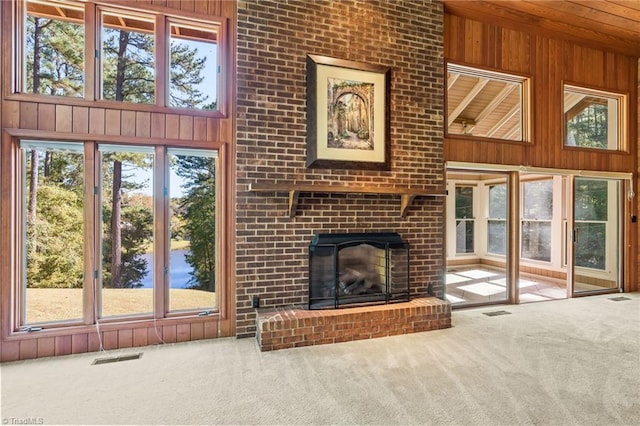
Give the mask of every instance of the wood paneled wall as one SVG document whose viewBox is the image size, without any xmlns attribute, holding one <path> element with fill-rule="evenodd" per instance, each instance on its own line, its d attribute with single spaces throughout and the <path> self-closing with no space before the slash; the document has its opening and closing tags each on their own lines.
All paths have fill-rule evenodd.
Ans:
<svg viewBox="0 0 640 426">
<path fill-rule="evenodd" d="M 552 168 L 603 171 L 634 172 L 636 164 L 637 140 L 636 102 L 637 92 L 638 58 L 587 47 L 568 41 L 547 38 L 543 35 L 527 33 L 445 13 L 445 59 L 452 62 L 529 76 L 532 80 L 532 121 L 533 137 L 531 143 L 509 142 L 500 142 L 456 136 L 445 139 L 445 160 L 450 161 L 518 165 Z M 565 82 L 593 88 L 628 94 L 629 98 L 628 152 L 601 152 L 594 150 L 567 149 L 563 147 L 563 86 Z"/>
<path fill-rule="evenodd" d="M 209 16 L 225 18 L 227 23 L 227 49 L 223 52 L 228 78 L 220 84 L 226 97 L 222 114 L 213 115 L 196 111 L 179 111 L 151 106 L 79 99 L 64 99 L 11 93 L 11 2 L 1 2 L 0 62 L 2 69 L 2 100 L 0 110 L 2 132 L 0 155 L 1 196 L 0 211 L 0 311 L 2 334 L 0 341 L 0 360 L 6 361 L 100 350 L 101 343 L 104 349 L 124 348 L 162 343 L 171 343 L 235 335 L 235 301 L 233 255 L 222 256 L 223 283 L 221 283 L 220 314 L 202 317 L 197 316 L 162 318 L 151 320 L 128 321 L 101 323 L 99 329 L 93 325 L 54 328 L 32 333 L 16 332 L 11 327 L 13 265 L 11 240 L 13 221 L 10 205 L 14 176 L 13 145 L 19 137 L 67 140 L 90 140 L 115 143 L 119 142 L 152 145 L 161 140 L 174 146 L 220 149 L 222 162 L 219 179 L 224 188 L 221 201 L 225 207 L 221 214 L 224 252 L 234 253 L 234 213 L 235 135 L 235 24 L 236 2 L 221 0 L 203 1 L 195 0 L 148 0 L 144 1 L 113 1 L 108 4 L 119 4 L 138 9 L 205 19 Z"/>
</svg>

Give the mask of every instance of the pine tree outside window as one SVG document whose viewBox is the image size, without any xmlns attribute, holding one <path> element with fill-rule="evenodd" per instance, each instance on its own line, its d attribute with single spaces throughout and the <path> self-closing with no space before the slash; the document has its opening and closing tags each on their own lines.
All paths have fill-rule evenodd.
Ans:
<svg viewBox="0 0 640 426">
<path fill-rule="evenodd" d="M 25 68 L 24 91 L 37 94 L 74 97 L 84 97 L 84 48 L 85 44 L 84 33 L 84 8 L 81 4 L 67 3 L 57 3 L 53 6 L 50 2 L 30 0 L 26 4 L 25 38 L 24 42 L 25 50 L 24 60 Z"/>
<path fill-rule="evenodd" d="M 24 9 L 18 12 L 17 23 L 22 32 L 22 40 L 16 40 L 16 46 L 24 46 L 14 59 L 16 70 L 15 92 L 29 94 L 83 98 L 89 101 L 101 100 L 162 107 L 207 111 L 220 111 L 222 89 L 220 85 L 223 67 L 221 60 L 221 36 L 224 32 L 224 23 L 219 21 L 203 21 L 151 12 L 141 12 L 134 9 L 72 0 L 24 0 Z M 87 32 L 94 24 L 97 30 L 94 35 Z"/>
<path fill-rule="evenodd" d="M 591 148 L 605 150 L 620 150 L 625 148 L 626 97 L 622 95 L 568 85 L 564 86 L 564 114 L 565 126 L 564 145 L 568 147 Z"/>
</svg>

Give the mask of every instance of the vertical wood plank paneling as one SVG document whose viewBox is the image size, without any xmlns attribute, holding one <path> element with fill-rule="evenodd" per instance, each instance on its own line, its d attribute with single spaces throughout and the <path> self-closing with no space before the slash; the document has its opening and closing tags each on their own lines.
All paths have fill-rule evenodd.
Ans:
<svg viewBox="0 0 640 426">
<path fill-rule="evenodd" d="M 178 115 L 170 114 L 165 115 L 165 134 L 166 138 L 173 139 L 179 139 L 180 131 L 179 126 L 180 128 L 180 119 Z"/>
<path fill-rule="evenodd" d="M 204 323 L 204 337 L 205 339 L 214 338 L 218 337 L 218 328 L 219 324 L 217 320 L 211 320 L 213 321 L 208 321 Z M 224 324 L 228 321 L 223 321 Z"/>
<path fill-rule="evenodd" d="M 118 331 L 118 348 L 129 348 L 133 346 L 133 331 L 130 329 L 122 329 Z"/>
<path fill-rule="evenodd" d="M 47 104 L 39 103 L 38 106 L 37 121 L 38 119 L 38 129 L 46 131 L 54 131 L 56 126 L 55 117 L 55 104 Z"/>
<path fill-rule="evenodd" d="M 136 111 L 121 111 L 121 134 L 124 136 L 136 136 Z"/>
<path fill-rule="evenodd" d="M 145 112 L 136 112 L 136 128 L 135 133 L 136 137 L 147 138 L 151 137 L 151 113 Z"/>
<path fill-rule="evenodd" d="M 191 340 L 191 325 L 189 324 L 178 324 L 176 328 L 176 332 L 177 334 L 176 338 L 177 342 L 185 342 Z"/>
<path fill-rule="evenodd" d="M 105 110 L 101 108 L 91 108 L 89 114 L 89 133 L 99 135 L 103 135 L 105 132 Z"/>
<path fill-rule="evenodd" d="M 65 336 L 59 336 L 55 337 L 55 355 L 57 356 L 68 355 L 72 353 L 72 339 L 70 334 Z"/>
<path fill-rule="evenodd" d="M 167 0 L 166 5 L 166 7 L 174 9 L 181 9 L 181 0 Z"/>
<path fill-rule="evenodd" d="M 498 48 L 503 43 L 502 36 L 502 30 L 498 27 L 494 25 L 487 26 L 485 33 L 486 35 L 483 40 L 483 46 L 482 48 L 485 53 L 486 62 L 489 67 L 499 69 L 501 63 L 500 59 L 502 55 L 501 54 L 502 49 Z"/>
<path fill-rule="evenodd" d="M 501 51 L 502 59 L 500 68 L 509 71 L 521 73 L 531 73 L 530 52 L 533 49 L 532 42 L 529 35 L 518 31 L 506 29 L 502 30 L 503 38 L 503 43 Z"/>
<path fill-rule="evenodd" d="M 56 105 L 56 132 L 72 132 L 72 107 L 68 105 Z"/>
<path fill-rule="evenodd" d="M 184 115 L 179 116 L 179 138 L 187 140 L 193 140 L 193 126 L 194 118 L 190 116 Z"/>
<path fill-rule="evenodd" d="M 16 361 L 20 359 L 20 341 L 3 341 L 2 346 L 2 353 L 0 357 L 1 362 L 5 362 Z"/>
<path fill-rule="evenodd" d="M 38 113 L 37 115 L 38 108 L 38 104 L 31 102 L 22 102 L 20 105 L 20 127 L 24 129 L 38 129 Z"/>
<path fill-rule="evenodd" d="M 117 110 L 110 109 L 105 111 L 105 134 L 110 135 L 120 135 L 121 131 L 121 119 L 120 112 L 121 111 Z"/>
<path fill-rule="evenodd" d="M 2 126 L 9 128 L 18 128 L 20 120 L 20 102 L 14 101 L 2 101 Z"/>
<path fill-rule="evenodd" d="M 174 343 L 176 342 L 176 338 L 177 332 L 176 325 L 166 325 L 161 327 L 162 333 L 162 340 L 166 343 Z"/>
<path fill-rule="evenodd" d="M 206 140 L 213 141 L 217 141 L 222 140 L 228 143 L 227 139 L 221 137 L 220 132 L 220 120 L 215 119 L 211 118 L 207 118 L 207 131 Z"/>
<path fill-rule="evenodd" d="M 150 134 L 151 138 L 156 138 L 161 139 L 165 137 L 165 114 L 159 113 L 151 113 L 151 130 Z"/>
<path fill-rule="evenodd" d="M 207 140 L 207 121 L 206 117 L 194 117 L 193 122 L 193 140 L 199 141 L 203 141 Z"/>
<path fill-rule="evenodd" d="M 55 356 L 55 337 L 47 337 L 45 338 L 38 338 L 38 358 L 44 357 Z"/>
<path fill-rule="evenodd" d="M 118 347 L 118 331 L 116 330 L 111 330 L 109 331 L 105 331 L 103 334 L 103 346 L 105 350 L 117 349 Z"/>
<path fill-rule="evenodd" d="M 466 36 L 465 57 L 465 61 L 469 63 L 482 63 L 482 49 L 483 25 L 480 23 L 475 21 L 467 20 L 465 30 Z"/>
<path fill-rule="evenodd" d="M 160 327 L 151 327 L 147 328 L 147 336 L 148 344 L 151 345 L 161 344 L 163 339 L 161 335 L 162 331 Z"/>
<path fill-rule="evenodd" d="M 133 330 L 133 346 L 139 347 L 140 346 L 146 346 L 148 343 L 147 332 L 147 328 L 137 328 Z"/>
<path fill-rule="evenodd" d="M 86 107 L 80 107 L 74 106 L 73 109 L 72 128 L 74 133 L 88 133 L 89 129 L 89 109 Z"/>
<path fill-rule="evenodd" d="M 204 323 L 200 322 L 198 323 L 192 323 L 191 326 L 191 340 L 199 340 L 204 338 Z"/>
<path fill-rule="evenodd" d="M 87 334 L 88 342 L 88 351 L 99 351 L 101 348 L 102 333 L 98 334 L 97 332 L 92 332 L 94 333 L 89 333 Z"/>
<path fill-rule="evenodd" d="M 37 339 L 25 339 L 20 342 L 20 359 L 32 359 L 37 357 Z"/>
<path fill-rule="evenodd" d="M 181 10 L 191 12 L 195 11 L 195 4 L 194 4 L 196 0 L 181 0 L 181 7 L 180 5 Z"/>
<path fill-rule="evenodd" d="M 76 334 L 72 335 L 72 339 L 71 343 L 72 353 L 75 354 L 84 353 L 88 351 L 89 349 L 88 335 L 83 333 L 84 334 Z"/>
<path fill-rule="evenodd" d="M 195 0 L 194 5 L 194 12 L 200 15 L 206 15 L 209 13 L 208 8 L 208 4 L 213 2 L 210 2 Z"/>
</svg>

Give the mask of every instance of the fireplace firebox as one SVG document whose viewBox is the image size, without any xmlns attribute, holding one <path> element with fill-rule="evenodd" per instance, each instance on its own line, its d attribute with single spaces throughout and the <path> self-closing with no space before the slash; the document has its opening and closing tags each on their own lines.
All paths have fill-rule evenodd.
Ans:
<svg viewBox="0 0 640 426">
<path fill-rule="evenodd" d="M 333 309 L 350 306 L 359 306 L 408 301 L 410 294 L 409 267 L 409 244 L 404 242 L 398 233 L 348 233 L 326 234 L 315 234 L 309 248 L 309 309 Z"/>
</svg>

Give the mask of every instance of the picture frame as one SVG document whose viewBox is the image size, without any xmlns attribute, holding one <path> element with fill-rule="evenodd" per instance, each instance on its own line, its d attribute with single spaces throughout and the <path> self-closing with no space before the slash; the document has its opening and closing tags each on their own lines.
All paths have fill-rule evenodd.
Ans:
<svg viewBox="0 0 640 426">
<path fill-rule="evenodd" d="M 306 166 L 312 168 L 390 170 L 390 128 L 389 124 L 390 98 L 390 68 L 382 66 L 316 55 L 309 54 L 306 61 L 307 69 L 307 155 Z"/>
</svg>

